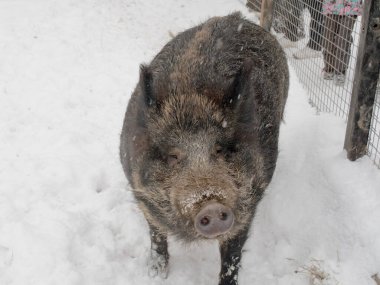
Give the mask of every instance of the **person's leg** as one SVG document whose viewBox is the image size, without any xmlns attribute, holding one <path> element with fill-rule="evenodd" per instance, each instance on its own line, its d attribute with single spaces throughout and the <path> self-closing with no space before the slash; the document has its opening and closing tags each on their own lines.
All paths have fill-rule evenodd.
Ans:
<svg viewBox="0 0 380 285">
<path fill-rule="evenodd" d="M 334 81 L 336 85 L 344 85 L 345 81 L 346 73 L 347 68 L 348 68 L 351 50 L 352 38 L 351 34 L 353 29 L 356 17 L 350 16 L 340 16 L 338 29 L 337 36 L 335 41 L 336 45 L 336 54 L 335 52 L 336 59 L 336 63 L 335 67 L 336 73 L 334 77 Z"/>
<path fill-rule="evenodd" d="M 336 41 L 337 49 L 337 54 L 336 52 L 337 60 L 336 71 L 339 73 L 345 74 L 348 67 L 350 57 L 352 41 L 353 41 L 352 36 L 352 31 L 356 20 L 356 16 L 340 16 L 340 23 Z"/>
<path fill-rule="evenodd" d="M 314 50 L 321 51 L 322 49 L 322 38 L 324 26 L 324 16 L 322 13 L 322 0 L 306 0 L 309 4 L 308 8 L 309 8 L 310 13 L 311 17 L 310 26 L 310 38 L 307 45 L 310 48 Z"/>
<path fill-rule="evenodd" d="M 325 25 L 323 41 L 322 42 L 323 46 L 324 72 L 324 78 L 327 79 L 333 79 L 334 70 L 335 58 L 335 38 L 336 34 L 337 22 L 336 20 L 337 16 L 335 15 L 326 15 L 325 18 Z"/>
</svg>

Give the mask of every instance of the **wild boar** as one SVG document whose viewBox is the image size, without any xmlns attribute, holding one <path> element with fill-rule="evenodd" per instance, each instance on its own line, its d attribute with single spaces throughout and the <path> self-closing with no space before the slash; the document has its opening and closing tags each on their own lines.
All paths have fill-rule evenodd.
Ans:
<svg viewBox="0 0 380 285">
<path fill-rule="evenodd" d="M 152 260 L 150 268 L 150 275 L 167 276 L 169 258 L 167 236 L 171 235 L 188 242 L 205 239 L 217 239 L 220 245 L 221 265 L 219 284 L 238 284 L 238 273 L 243 248 L 257 206 L 273 175 L 278 154 L 279 129 L 288 92 L 289 76 L 285 54 L 276 39 L 262 28 L 242 17 L 239 12 L 223 17 L 214 17 L 202 24 L 182 32 L 163 47 L 150 64 L 141 66 L 139 81 L 128 104 L 121 136 L 120 155 L 122 166 L 133 190 L 134 195 L 150 227 Z"/>
</svg>

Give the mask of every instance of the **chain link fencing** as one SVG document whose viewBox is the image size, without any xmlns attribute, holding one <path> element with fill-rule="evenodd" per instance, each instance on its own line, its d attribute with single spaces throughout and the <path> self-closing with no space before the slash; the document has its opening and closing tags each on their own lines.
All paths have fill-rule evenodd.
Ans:
<svg viewBox="0 0 380 285">
<path fill-rule="evenodd" d="M 352 11 L 345 16 L 326 13 L 326 9 L 323 9 L 324 0 L 273 0 L 273 13 L 271 33 L 275 35 L 286 52 L 289 61 L 294 68 L 298 77 L 308 94 L 311 105 L 321 112 L 329 112 L 348 120 L 354 84 L 358 84 L 356 75 L 358 58 L 362 50 L 359 46 L 362 35 L 362 14 Z M 378 80 L 375 102 L 372 108 L 372 118 L 369 131 L 369 136 L 367 148 L 367 153 L 380 169 L 380 85 Z M 247 7 L 259 14 L 262 0 L 247 0 Z"/>
</svg>

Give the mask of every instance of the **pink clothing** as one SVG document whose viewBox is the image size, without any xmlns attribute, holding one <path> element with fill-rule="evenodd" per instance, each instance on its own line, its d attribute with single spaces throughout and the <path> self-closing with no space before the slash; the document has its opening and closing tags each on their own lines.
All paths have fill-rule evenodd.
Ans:
<svg viewBox="0 0 380 285">
<path fill-rule="evenodd" d="M 358 16 L 361 15 L 362 11 L 362 0 L 324 0 L 322 10 L 323 14 L 328 15 L 354 16 Z"/>
</svg>

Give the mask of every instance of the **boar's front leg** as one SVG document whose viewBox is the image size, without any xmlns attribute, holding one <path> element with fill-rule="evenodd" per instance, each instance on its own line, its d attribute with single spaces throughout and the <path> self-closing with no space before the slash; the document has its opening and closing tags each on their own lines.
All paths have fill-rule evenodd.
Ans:
<svg viewBox="0 0 380 285">
<path fill-rule="evenodd" d="M 150 231 L 151 245 L 149 265 L 148 273 L 150 277 L 160 276 L 162 278 L 166 278 L 168 274 L 168 267 L 169 255 L 168 250 L 167 235 L 160 232 L 157 228 L 150 224 L 149 223 Z"/>
<path fill-rule="evenodd" d="M 247 238 L 248 232 L 249 227 L 248 227 L 242 231 L 237 235 L 231 239 L 224 242 L 220 243 L 221 265 L 220 278 L 219 285 L 238 285 L 238 271 L 239 271 L 242 252 L 242 249 Z"/>
</svg>

